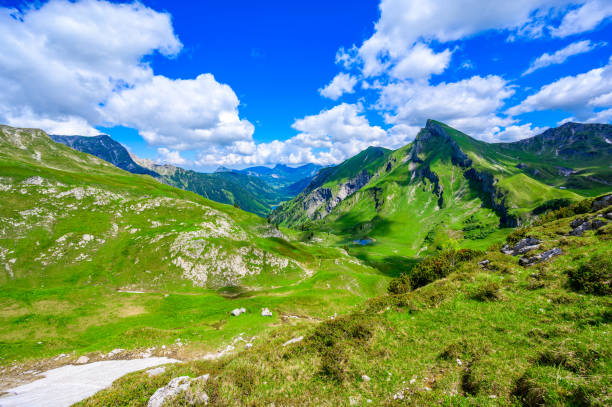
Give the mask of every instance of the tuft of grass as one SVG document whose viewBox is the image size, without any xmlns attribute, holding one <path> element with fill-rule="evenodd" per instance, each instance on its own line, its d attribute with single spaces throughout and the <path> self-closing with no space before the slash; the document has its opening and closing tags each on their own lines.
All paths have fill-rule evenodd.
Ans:
<svg viewBox="0 0 612 407">
<path fill-rule="evenodd" d="M 612 259 L 610 256 L 611 253 L 607 253 L 606 255 L 602 254 L 595 255 L 585 262 L 576 268 L 570 268 L 568 271 L 569 283 L 572 289 L 589 294 L 602 295 L 608 295 L 612 294 Z"/>
</svg>

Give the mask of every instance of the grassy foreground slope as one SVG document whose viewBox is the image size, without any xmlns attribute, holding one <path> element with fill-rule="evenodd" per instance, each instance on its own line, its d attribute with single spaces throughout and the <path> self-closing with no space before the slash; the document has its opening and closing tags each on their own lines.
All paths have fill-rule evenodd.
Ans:
<svg viewBox="0 0 612 407">
<path fill-rule="evenodd" d="M 85 406 L 127 405 L 144 406 L 156 389 L 167 384 L 173 377 L 211 374 L 209 379 L 169 401 L 168 406 L 190 406 L 189 395 L 206 392 L 211 406 L 333 406 L 366 405 L 541 406 L 581 405 L 606 406 L 612 402 L 611 280 L 612 276 L 612 206 L 594 208 L 587 202 L 546 216 L 536 226 L 517 230 L 509 239 L 512 244 L 526 236 L 541 239 L 541 246 L 527 255 L 531 256 L 555 248 L 561 248 L 562 254 L 530 267 L 520 266 L 518 257 L 501 253 L 498 245 L 485 252 L 456 252 L 448 274 L 435 281 L 437 265 L 451 252 L 444 252 L 419 270 L 434 281 L 412 291 L 409 286 L 393 290 L 399 293 L 374 298 L 351 314 L 321 323 L 282 327 L 255 341 L 252 348 L 216 361 L 199 361 L 168 367 L 165 373 L 153 378 L 143 372 L 131 374 L 115 382 L 112 387 L 81 403 Z M 590 229 L 580 236 L 571 236 L 573 220 L 590 216 L 608 224 L 595 231 Z M 291 339 L 300 337 L 302 341 L 286 344 Z"/>
<path fill-rule="evenodd" d="M 263 219 L 234 207 L 213 202 L 195 194 L 165 185 L 150 177 L 131 174 L 95 157 L 55 143 L 43 131 L 2 126 L 0 130 L 0 308 L 0 362 L 53 356 L 62 353 L 104 351 L 120 347 L 130 349 L 170 344 L 179 339 L 207 348 L 226 343 L 240 333 L 256 333 L 281 321 L 281 313 L 320 317 L 343 311 L 384 289 L 386 278 L 337 249 L 316 247 L 293 241 Z M 230 319 L 229 311 L 244 306 L 249 312 L 241 318 Z M 259 315 L 262 307 L 270 307 L 276 316 L 266 318 Z"/>
</svg>

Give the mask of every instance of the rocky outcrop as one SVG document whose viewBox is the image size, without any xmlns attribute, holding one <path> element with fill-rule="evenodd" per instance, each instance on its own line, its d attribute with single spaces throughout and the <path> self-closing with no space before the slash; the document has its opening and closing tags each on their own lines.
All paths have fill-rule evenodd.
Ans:
<svg viewBox="0 0 612 407">
<path fill-rule="evenodd" d="M 523 239 L 522 239 L 513 246 L 511 247 L 508 245 L 504 245 L 501 250 L 502 253 L 510 255 L 515 255 L 513 256 L 524 254 L 532 250 L 539 249 L 541 242 L 538 238 L 528 237 Z"/>
<path fill-rule="evenodd" d="M 439 208 L 443 207 L 444 200 L 443 193 L 443 187 L 439 181 L 439 177 L 435 173 L 430 170 L 429 166 L 423 165 L 417 170 L 414 175 L 420 178 L 429 180 L 433 186 L 432 192 L 438 197 L 437 203 Z"/>
<path fill-rule="evenodd" d="M 605 219 L 590 217 L 592 218 L 580 218 L 576 219 L 570 223 L 572 230 L 568 235 L 575 236 L 581 236 L 585 231 L 590 230 L 596 230 L 604 226 L 608 223 Z"/>
<path fill-rule="evenodd" d="M 531 257 L 527 257 L 525 256 L 519 259 L 519 264 L 524 267 L 539 263 L 543 261 L 547 261 L 554 257 L 562 254 L 562 250 L 559 248 L 554 248 L 549 250 Z"/>
<path fill-rule="evenodd" d="M 147 407 L 162 407 L 166 402 L 184 392 L 185 394 L 185 400 L 191 405 L 207 405 L 209 401 L 209 397 L 204 391 L 197 389 L 208 381 L 209 375 L 207 374 L 193 379 L 188 376 L 182 376 L 174 378 L 165 386 L 158 389 L 151 397 L 148 402 Z"/>
<path fill-rule="evenodd" d="M 337 192 L 334 194 L 330 188 L 318 188 L 308 193 L 304 199 L 303 205 L 303 209 L 308 217 L 312 219 L 322 219 L 327 215 L 346 198 L 366 185 L 372 177 L 366 170 L 362 170 L 359 174 L 345 182 L 340 184 Z"/>
<path fill-rule="evenodd" d="M 506 198 L 503 192 L 497 187 L 495 178 L 489 173 L 477 171 L 476 169 L 471 168 L 464 172 L 464 176 L 470 181 L 474 183 L 484 194 L 484 204 L 494 210 L 496 214 L 500 217 L 500 226 L 505 227 L 517 227 L 519 224 L 519 219 L 515 216 L 510 214 L 506 202 Z"/>
<path fill-rule="evenodd" d="M 598 198 L 593 201 L 592 206 L 592 210 L 597 211 L 612 205 L 612 194 L 609 194 Z"/>
</svg>

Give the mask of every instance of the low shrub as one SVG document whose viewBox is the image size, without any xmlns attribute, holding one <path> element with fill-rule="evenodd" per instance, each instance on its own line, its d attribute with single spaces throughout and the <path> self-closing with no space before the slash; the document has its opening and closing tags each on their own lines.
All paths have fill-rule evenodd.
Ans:
<svg viewBox="0 0 612 407">
<path fill-rule="evenodd" d="M 595 255 L 576 269 L 572 269 L 568 270 L 569 283 L 572 289 L 590 294 L 601 295 L 608 295 L 612 294 L 611 279 L 612 281 L 612 260 L 609 255 Z"/>
<path fill-rule="evenodd" d="M 470 249 L 461 249 L 459 250 L 448 250 L 441 252 L 434 256 L 426 258 L 416 265 L 407 273 L 403 273 L 398 277 L 392 280 L 388 288 L 388 292 L 392 294 L 402 294 L 414 289 L 424 286 L 432 282 L 445 277 L 453 271 L 457 265 L 463 262 L 469 261 L 484 254 L 484 252 Z"/>
<path fill-rule="evenodd" d="M 473 299 L 484 302 L 493 301 L 499 300 L 501 298 L 500 287 L 497 283 L 493 282 L 490 282 L 483 284 L 476 289 L 472 296 Z"/>
<path fill-rule="evenodd" d="M 412 288 L 409 274 L 403 273 L 399 277 L 392 279 L 388 287 L 388 293 L 395 295 L 404 294 L 411 291 Z"/>
</svg>

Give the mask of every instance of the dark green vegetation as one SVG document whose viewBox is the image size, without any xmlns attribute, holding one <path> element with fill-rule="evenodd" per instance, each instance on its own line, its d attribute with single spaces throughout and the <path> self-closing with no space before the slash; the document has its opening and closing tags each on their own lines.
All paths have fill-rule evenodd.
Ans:
<svg viewBox="0 0 612 407">
<path fill-rule="evenodd" d="M 612 402 L 612 383 L 611 298 L 609 293 L 591 291 L 592 283 L 609 290 L 612 259 L 612 222 L 578 236 L 570 235 L 574 221 L 584 215 L 609 220 L 612 215 L 612 206 L 595 209 L 591 198 L 573 207 L 582 214 L 559 210 L 534 226 L 521 228 L 518 234 L 539 239 L 542 244 L 528 255 L 562 248 L 562 255 L 529 267 L 520 266 L 517 257 L 501 253 L 498 245 L 485 251 L 447 251 L 425 260 L 406 274 L 392 281 L 390 294 L 370 299 L 350 314 L 320 323 L 281 327 L 256 340 L 252 348 L 216 361 L 197 361 L 170 367 L 163 375 L 152 378 L 143 373 L 135 373 L 118 380 L 112 387 L 83 402 L 82 406 L 145 405 L 150 395 L 174 377 L 182 375 L 198 376 L 207 373 L 212 376 L 203 387 L 213 406 L 271 405 L 312 406 L 364 405 L 549 406 L 607 406 Z M 406 284 L 415 273 L 426 275 L 429 282 L 417 289 Z M 168 402 L 169 407 L 187 405 L 184 394 Z M 283 346 L 289 339 L 304 336 L 302 341 Z M 515 236 L 507 242 L 514 244 L 521 237 Z"/>
<path fill-rule="evenodd" d="M 515 227 L 529 222 L 534 216 L 569 205 L 584 196 L 596 194 L 610 188 L 612 175 L 609 165 L 612 146 L 612 126 L 569 123 L 530 139 L 514 143 L 492 144 L 476 140 L 442 123 L 430 119 L 412 143 L 394 151 L 371 148 L 335 167 L 321 170 L 310 185 L 294 199 L 279 206 L 269 217 L 273 222 L 303 230 L 328 233 L 337 237 L 336 244 L 346 246 L 351 254 L 391 275 L 411 266 L 416 259 L 440 250 L 466 248 L 482 250 L 503 238 Z M 371 244 L 353 244 L 362 239 L 371 239 Z"/>
<path fill-rule="evenodd" d="M 173 343 L 178 337 L 203 350 L 212 350 L 242 333 L 253 335 L 281 322 L 280 313 L 320 318 L 343 311 L 371 296 L 384 292 L 387 279 L 375 270 L 360 264 L 337 248 L 313 246 L 296 241 L 294 232 L 278 230 L 264 219 L 231 206 L 211 201 L 196 194 L 166 185 L 148 176 L 129 174 L 100 159 L 53 142 L 43 131 L 2 126 L 0 130 L 0 343 L 0 363 L 56 356 L 60 353 L 106 351 L 119 347 L 137 349 Z M 233 320 L 229 311 L 244 306 L 249 313 Z M 261 317 L 262 307 L 274 309 L 274 318 Z"/>
</svg>

